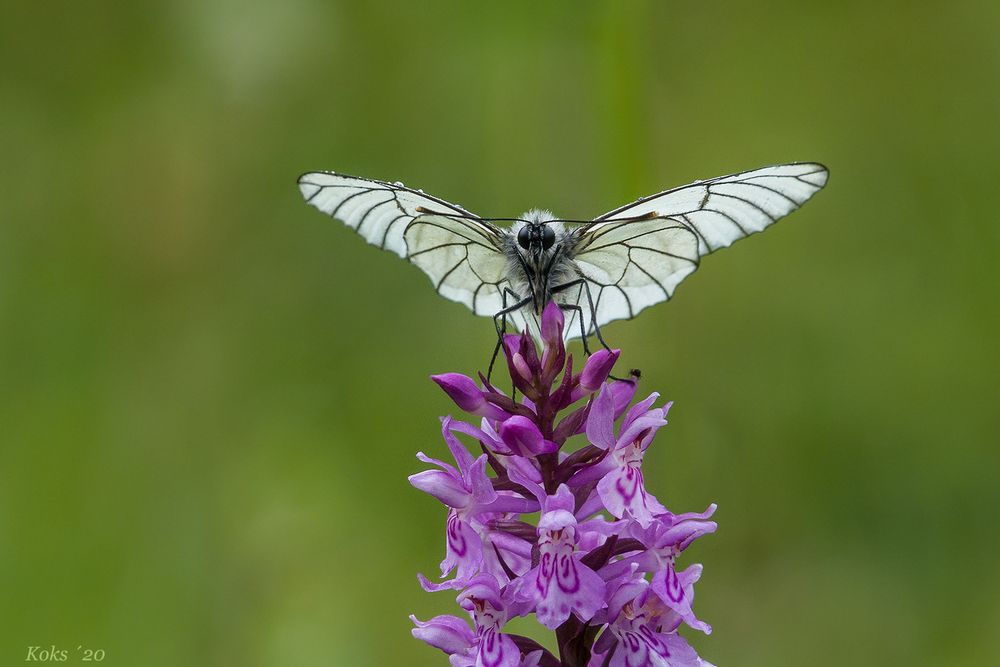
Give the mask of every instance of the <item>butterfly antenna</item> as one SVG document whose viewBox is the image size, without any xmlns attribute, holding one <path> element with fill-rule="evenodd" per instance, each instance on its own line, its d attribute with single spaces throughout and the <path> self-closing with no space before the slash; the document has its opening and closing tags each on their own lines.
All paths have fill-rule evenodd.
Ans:
<svg viewBox="0 0 1000 667">
<path fill-rule="evenodd" d="M 418 213 L 443 217 L 472 220 L 480 220 L 480 218 L 470 213 L 446 212 L 437 211 L 421 206 L 417 206 L 414 210 Z"/>
<path fill-rule="evenodd" d="M 417 206 L 414 210 L 418 213 L 428 215 L 432 215 L 449 218 L 469 220 L 480 222 L 486 221 L 491 222 L 528 222 L 522 218 L 481 217 L 470 213 L 448 212 L 437 211 L 423 206 Z"/>
<path fill-rule="evenodd" d="M 637 216 L 620 218 L 616 218 L 609 220 L 603 220 L 599 219 L 591 220 L 583 220 L 563 219 L 553 220 L 549 222 L 557 222 L 565 224 L 589 224 L 597 222 L 613 222 L 617 223 L 624 222 L 638 222 L 662 218 L 667 216 L 662 215 L 655 211 L 650 212 Z"/>
</svg>

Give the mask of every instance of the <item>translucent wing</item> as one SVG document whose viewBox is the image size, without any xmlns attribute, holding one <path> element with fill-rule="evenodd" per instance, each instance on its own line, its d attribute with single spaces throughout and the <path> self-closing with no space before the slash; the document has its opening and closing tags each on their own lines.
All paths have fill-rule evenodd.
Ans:
<svg viewBox="0 0 1000 667">
<path fill-rule="evenodd" d="M 510 286 L 506 276 L 506 260 L 502 252 L 502 234 L 496 227 L 456 205 L 399 184 L 348 176 L 329 172 L 311 172 L 300 177 L 298 183 L 305 201 L 330 216 L 341 220 L 372 244 L 395 253 L 420 267 L 430 278 L 439 294 L 449 299 L 463 303 L 479 315 L 492 315 L 503 308 L 503 289 Z"/>
<path fill-rule="evenodd" d="M 605 214 L 574 232 L 571 254 L 591 289 L 598 327 L 614 320 L 631 318 L 648 306 L 669 299 L 680 282 L 697 268 L 700 257 L 764 229 L 800 206 L 826 184 L 828 170 L 818 163 L 796 163 L 768 167 L 702 181 L 649 196 Z M 591 313 L 583 287 L 571 289 L 569 299 L 583 308 L 585 324 L 590 325 Z"/>
</svg>

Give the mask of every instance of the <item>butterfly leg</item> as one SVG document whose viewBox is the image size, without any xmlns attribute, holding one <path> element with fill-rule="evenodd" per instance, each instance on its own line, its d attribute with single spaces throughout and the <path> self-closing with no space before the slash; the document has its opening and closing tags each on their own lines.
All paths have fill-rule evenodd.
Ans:
<svg viewBox="0 0 1000 667">
<path fill-rule="evenodd" d="M 493 316 L 495 326 L 497 334 L 497 342 L 494 349 L 488 369 L 487 380 L 491 378 L 492 372 L 497 358 L 503 344 L 503 336 L 506 332 L 507 320 L 507 315 L 516 311 L 531 302 L 531 297 L 523 299 L 510 289 L 505 287 L 502 293 L 502 298 L 503 308 Z M 507 307 L 507 301 L 508 294 L 517 302 L 514 305 Z"/>
<path fill-rule="evenodd" d="M 591 353 L 587 343 L 587 339 L 583 321 L 584 317 L 581 306 L 569 304 L 559 304 L 560 309 L 567 311 L 576 311 L 578 316 L 581 334 L 581 341 L 583 345 L 585 354 L 589 357 Z"/>
<path fill-rule="evenodd" d="M 582 292 L 586 293 L 587 299 L 591 314 L 591 325 L 600 343 L 609 352 L 610 348 L 604 340 L 596 320 L 596 310 L 587 280 L 580 278 L 556 287 L 551 290 L 552 294 L 563 291 L 575 286 L 582 286 Z M 583 329 L 583 315 L 581 306 L 569 304 L 559 304 L 563 310 L 576 310 L 580 317 L 581 337 L 585 354 L 591 355 L 587 344 L 587 337 Z M 631 371 L 631 378 L 620 378 L 609 374 L 609 378 L 615 381 L 635 382 L 640 373 L 637 369 Z"/>
<path fill-rule="evenodd" d="M 550 289 L 553 295 L 571 288 L 580 286 L 586 295 L 591 314 L 591 321 L 590 325 L 602 346 L 607 350 L 611 349 L 603 338 L 600 328 L 596 320 L 596 311 L 589 285 L 584 278 L 579 278 Z M 579 311 L 581 322 L 581 331 L 583 327 L 583 317 L 582 308 L 578 305 L 567 308 Z M 586 354 L 590 354 L 587 343 L 587 336 L 582 334 L 582 340 L 584 348 Z"/>
</svg>

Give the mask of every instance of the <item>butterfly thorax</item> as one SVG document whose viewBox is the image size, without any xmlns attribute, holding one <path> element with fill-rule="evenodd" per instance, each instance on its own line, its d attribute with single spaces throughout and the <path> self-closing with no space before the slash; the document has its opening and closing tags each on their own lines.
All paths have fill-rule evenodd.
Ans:
<svg viewBox="0 0 1000 667">
<path fill-rule="evenodd" d="M 552 290 L 571 279 L 575 274 L 573 262 L 568 253 L 567 234 L 562 224 L 555 221 L 555 216 L 547 211 L 534 209 L 524 214 L 521 219 L 512 226 L 504 241 L 504 249 L 508 262 L 508 274 L 511 278 L 512 287 L 520 298 L 532 297 L 531 309 L 539 315 L 553 295 Z"/>
</svg>

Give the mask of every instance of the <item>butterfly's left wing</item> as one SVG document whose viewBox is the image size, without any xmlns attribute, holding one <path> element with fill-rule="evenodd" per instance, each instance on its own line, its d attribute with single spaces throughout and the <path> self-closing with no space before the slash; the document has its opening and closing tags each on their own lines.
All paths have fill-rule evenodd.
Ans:
<svg viewBox="0 0 1000 667">
<path fill-rule="evenodd" d="M 372 244 L 396 254 L 421 268 L 430 278 L 436 291 L 446 298 L 463 303 L 478 315 L 491 316 L 503 308 L 505 288 L 509 288 L 501 230 L 458 206 L 398 183 L 392 183 L 328 172 L 311 172 L 300 177 L 298 182 L 304 200 L 326 214 L 341 220 Z"/>
<path fill-rule="evenodd" d="M 751 234 L 761 231 L 800 206 L 826 184 L 828 173 L 824 166 L 816 163 L 795 163 L 768 167 L 702 181 L 649 196 L 605 214 L 571 233 L 569 254 L 577 263 L 590 288 L 598 327 L 616 319 L 629 319 L 648 306 L 670 299 L 677 285 L 697 268 L 700 258 Z M 571 289 L 568 300 L 581 306 L 588 333 L 593 333 L 589 303 L 582 287 Z"/>
</svg>

